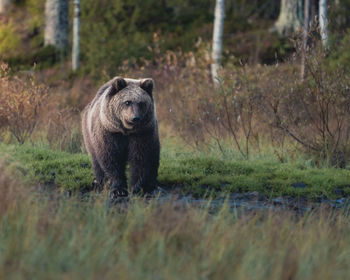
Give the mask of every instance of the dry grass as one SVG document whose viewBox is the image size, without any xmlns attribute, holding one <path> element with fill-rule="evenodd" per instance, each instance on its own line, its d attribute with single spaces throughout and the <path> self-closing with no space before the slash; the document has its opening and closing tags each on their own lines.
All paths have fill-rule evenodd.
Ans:
<svg viewBox="0 0 350 280">
<path fill-rule="evenodd" d="M 22 144 L 31 137 L 39 121 L 47 96 L 47 87 L 43 85 L 37 85 L 32 77 L 24 78 L 18 78 L 20 77 L 10 75 L 10 70 L 6 64 L 2 63 L 0 71 L 0 129 L 2 130 L 6 129 L 10 131 L 11 135 L 20 143 Z"/>
<path fill-rule="evenodd" d="M 206 208 L 198 208 L 177 203 L 173 200 L 160 202 L 156 200 L 146 201 L 136 198 L 132 199 L 128 204 L 109 205 L 106 197 L 102 196 L 82 201 L 78 197 L 65 198 L 60 195 L 45 196 L 27 192 L 23 196 L 23 186 L 13 181 L 1 173 L 1 193 L 7 195 L 1 197 L 0 236 L 0 278 L 13 279 L 102 279 L 233 279 L 313 279 L 347 279 L 350 275 L 349 237 L 348 233 L 350 226 L 347 213 L 331 213 L 320 210 L 298 218 L 292 213 L 265 212 L 237 215 L 225 204 L 218 212 L 210 214 Z"/>
<path fill-rule="evenodd" d="M 22 183 L 20 183 L 13 179 L 13 173 L 10 173 L 7 166 L 6 160 L 2 159 L 0 163 L 0 194 L 1 192 L 0 199 L 0 210 L 1 216 L 8 212 L 13 211 L 19 207 L 22 201 L 26 200 L 31 190 L 29 187 L 25 187 Z"/>
</svg>

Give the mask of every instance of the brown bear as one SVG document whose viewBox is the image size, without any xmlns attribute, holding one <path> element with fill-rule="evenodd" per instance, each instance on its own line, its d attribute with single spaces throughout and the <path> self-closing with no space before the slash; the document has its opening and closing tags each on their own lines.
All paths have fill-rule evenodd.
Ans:
<svg viewBox="0 0 350 280">
<path fill-rule="evenodd" d="M 154 189 L 158 172 L 160 151 L 160 146 L 158 132 L 158 126 L 153 95 L 154 83 L 152 79 L 143 79 L 139 80 L 119 77 L 115 77 L 100 88 L 92 102 L 88 104 L 82 113 L 82 127 L 85 146 L 92 158 L 92 165 L 96 181 L 100 189 L 109 181 L 112 196 L 128 196 L 125 171 L 127 162 L 130 166 L 130 189 L 135 192 L 149 192 Z"/>
</svg>

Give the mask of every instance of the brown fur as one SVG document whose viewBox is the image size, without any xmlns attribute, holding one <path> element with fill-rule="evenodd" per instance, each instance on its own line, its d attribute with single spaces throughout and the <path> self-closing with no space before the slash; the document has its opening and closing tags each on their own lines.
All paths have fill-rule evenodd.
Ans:
<svg viewBox="0 0 350 280">
<path fill-rule="evenodd" d="M 97 184 L 102 188 L 109 179 L 111 182 L 111 188 L 114 193 L 120 196 L 127 195 L 127 188 L 125 170 L 127 161 L 130 165 L 130 186 L 133 191 L 139 191 L 148 192 L 154 190 L 159 164 L 159 159 L 160 147 L 158 133 L 158 127 L 153 97 L 153 79 L 148 79 L 138 80 L 116 77 L 108 82 L 100 88 L 92 102 L 87 105 L 82 114 L 82 127 L 85 146 L 92 158 L 93 169 Z"/>
</svg>

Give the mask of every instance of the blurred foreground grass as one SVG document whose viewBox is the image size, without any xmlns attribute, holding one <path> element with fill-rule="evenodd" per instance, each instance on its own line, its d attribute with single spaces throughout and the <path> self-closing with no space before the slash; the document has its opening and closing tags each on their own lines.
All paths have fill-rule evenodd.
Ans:
<svg viewBox="0 0 350 280">
<path fill-rule="evenodd" d="M 175 201 L 163 202 L 152 200 L 147 202 L 139 198 L 133 198 L 126 204 L 111 206 L 104 195 L 83 200 L 75 196 L 68 198 L 52 194 L 48 196 L 40 195 L 31 188 L 15 181 L 0 166 L 0 279 L 175 279 L 348 279 L 350 275 L 350 224 L 347 212 L 328 212 L 324 211 L 310 212 L 299 218 L 288 212 L 264 212 L 239 215 L 233 212 L 224 204 L 218 212 L 210 213 L 206 207 L 198 208 L 188 205 L 179 205 Z"/>
<path fill-rule="evenodd" d="M 162 186 L 173 187 L 180 187 L 185 191 L 200 196 L 207 194 L 217 195 L 222 193 L 256 191 L 267 196 L 273 196 L 288 195 L 297 196 L 301 195 L 310 198 L 317 198 L 322 196 L 335 197 L 335 191 L 340 191 L 346 195 L 350 195 L 350 173 L 348 169 L 325 168 L 317 168 L 312 166 L 306 161 L 300 161 L 285 163 L 281 163 L 271 157 L 262 157 L 249 160 L 243 160 L 238 157 L 232 156 L 223 158 L 217 153 L 203 153 L 173 145 L 166 142 L 162 149 L 161 160 L 159 171 L 159 181 Z M 90 188 L 93 177 L 89 157 L 84 153 L 72 154 L 48 149 L 44 147 L 40 147 L 27 144 L 21 145 L 12 145 L 0 144 L 0 157 L 7 158 L 8 164 L 12 164 L 17 174 L 33 184 L 40 183 L 49 186 L 56 186 L 63 189 L 76 190 L 84 188 Z M 296 187 L 292 184 L 303 187 Z"/>
</svg>

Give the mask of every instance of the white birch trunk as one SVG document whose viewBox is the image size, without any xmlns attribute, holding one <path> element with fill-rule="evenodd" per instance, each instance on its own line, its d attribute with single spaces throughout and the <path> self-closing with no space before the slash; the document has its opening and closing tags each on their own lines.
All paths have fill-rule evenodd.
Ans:
<svg viewBox="0 0 350 280">
<path fill-rule="evenodd" d="M 319 3 L 319 25 L 321 38 L 323 46 L 326 48 L 328 47 L 328 35 L 327 16 L 327 0 L 320 0 Z"/>
<path fill-rule="evenodd" d="M 69 24 L 68 20 L 69 12 L 69 0 L 46 0 L 46 4 L 45 11 L 46 15 L 45 36 L 45 45 L 51 45 L 57 48 L 62 50 L 68 47 L 68 40 Z"/>
<path fill-rule="evenodd" d="M 6 9 L 10 2 L 10 0 L 0 0 L 0 13 L 5 13 L 6 11 Z"/>
<path fill-rule="evenodd" d="M 305 76 L 305 66 L 306 62 L 307 46 L 308 37 L 310 18 L 310 0 L 305 0 L 304 5 L 304 24 L 302 48 L 301 68 L 301 80 L 303 80 Z"/>
<path fill-rule="evenodd" d="M 212 77 L 214 83 L 217 84 L 219 83 L 218 76 L 218 70 L 220 66 L 221 62 L 222 52 L 222 41 L 223 29 L 225 14 L 225 5 L 224 0 L 216 0 L 215 12 L 215 16 L 213 32 L 212 55 L 211 73 Z"/>
<path fill-rule="evenodd" d="M 73 41 L 72 60 L 72 70 L 75 71 L 79 68 L 79 64 L 80 44 L 80 0 L 74 0 L 74 12 L 73 31 Z"/>
<path fill-rule="evenodd" d="M 303 10 L 302 8 L 303 4 L 303 0 L 281 0 L 281 6 L 279 16 L 272 30 L 277 32 L 278 34 L 283 35 L 289 35 L 297 31 L 302 27 L 303 23 Z"/>
</svg>

